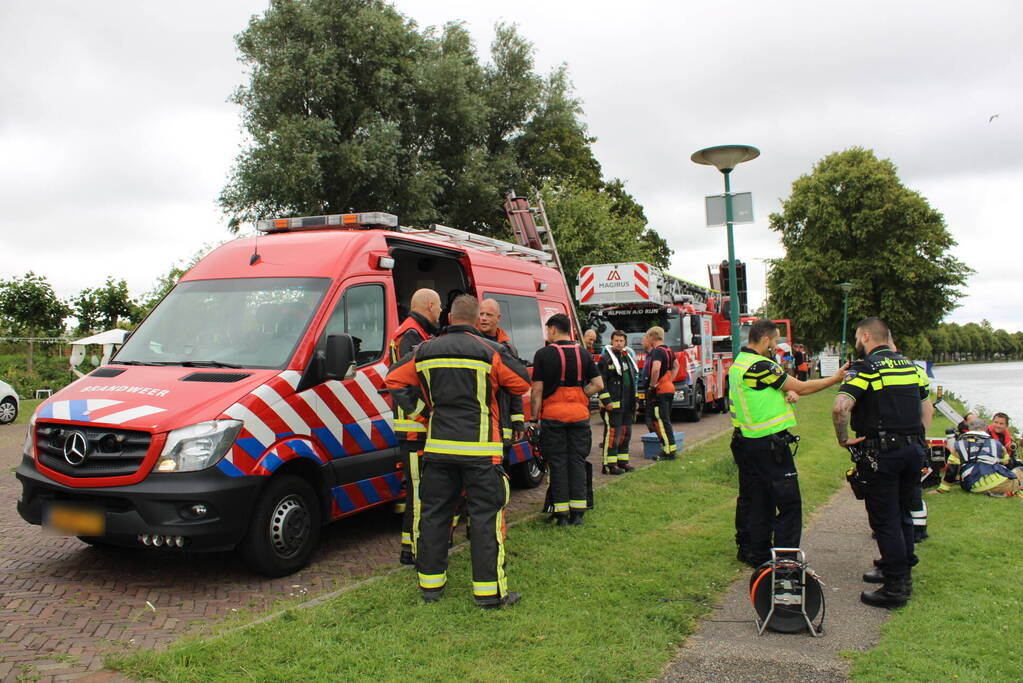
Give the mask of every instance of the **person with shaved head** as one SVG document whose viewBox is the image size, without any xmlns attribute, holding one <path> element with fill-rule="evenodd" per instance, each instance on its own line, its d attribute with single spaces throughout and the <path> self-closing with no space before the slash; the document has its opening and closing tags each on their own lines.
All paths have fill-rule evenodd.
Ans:
<svg viewBox="0 0 1023 683">
<path fill-rule="evenodd" d="M 385 386 L 397 393 L 395 401 L 409 401 L 408 389 L 420 390 L 430 413 L 424 448 L 421 493 L 422 510 L 416 556 L 417 573 L 422 599 L 429 604 L 442 598 L 447 582 L 448 551 L 452 518 L 464 490 L 471 527 L 472 592 L 477 606 L 496 609 L 519 601 L 520 595 L 507 589 L 504 509 L 509 497 L 507 477 L 502 466 L 503 450 L 496 393 L 502 388 L 521 396 L 529 389 L 529 376 L 524 364 L 511 356 L 503 346 L 482 338 L 476 328 L 480 309 L 474 296 L 460 295 L 452 302 L 448 325 L 440 335 L 419 345 L 411 354 L 389 369 Z"/>
<path fill-rule="evenodd" d="M 394 427 L 399 446 L 403 472 L 403 483 L 406 493 L 399 561 L 403 564 L 413 564 L 417 542 L 420 510 L 418 490 L 423 441 L 425 437 L 427 417 L 421 412 L 425 404 L 419 401 L 420 409 L 406 412 L 394 400 Z M 441 311 L 440 295 L 435 290 L 423 288 L 413 292 L 410 303 L 410 314 L 397 328 L 390 341 L 390 362 L 392 366 L 423 342 L 435 335 Z"/>
</svg>

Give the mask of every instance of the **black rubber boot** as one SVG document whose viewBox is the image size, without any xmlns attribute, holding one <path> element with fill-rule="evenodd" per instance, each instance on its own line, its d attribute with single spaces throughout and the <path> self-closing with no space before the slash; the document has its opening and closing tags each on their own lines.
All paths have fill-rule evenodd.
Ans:
<svg viewBox="0 0 1023 683">
<path fill-rule="evenodd" d="M 601 468 L 603 473 L 609 475 L 620 475 L 626 473 L 616 465 L 605 465 Z"/>
<path fill-rule="evenodd" d="M 563 526 L 568 525 L 569 521 L 568 515 L 561 513 L 553 514 L 546 519 L 547 523 L 552 523 L 558 526 Z"/>
<path fill-rule="evenodd" d="M 635 471 L 635 467 L 631 466 L 626 462 L 619 461 L 618 466 L 620 470 L 624 473 L 632 472 Z"/>
<path fill-rule="evenodd" d="M 482 608 L 489 609 L 498 609 L 505 606 L 513 605 L 521 600 L 521 594 L 516 592 L 510 592 L 499 600 L 476 600 L 476 605 Z"/>
<path fill-rule="evenodd" d="M 583 525 L 584 521 L 584 510 L 572 510 L 570 513 L 569 524 L 575 526 L 579 526 Z"/>
<path fill-rule="evenodd" d="M 892 609 L 903 606 L 909 601 L 911 589 L 908 579 L 904 578 L 886 580 L 882 587 L 874 591 L 865 591 L 861 593 L 861 602 L 868 605 L 881 608 Z"/>
<path fill-rule="evenodd" d="M 439 589 L 420 589 L 422 600 L 426 603 L 434 603 L 439 601 L 444 595 L 444 587 Z"/>
<path fill-rule="evenodd" d="M 405 565 L 411 565 L 415 564 L 415 557 L 410 549 L 403 548 L 400 553 L 399 560 L 400 564 Z"/>
<path fill-rule="evenodd" d="M 740 562 L 746 565 L 754 568 L 759 566 L 759 563 L 755 563 L 751 557 L 748 550 L 743 548 L 739 548 L 737 552 L 736 559 Z"/>
<path fill-rule="evenodd" d="M 929 538 L 926 526 L 914 526 L 914 543 L 918 544 Z"/>
<path fill-rule="evenodd" d="M 875 566 L 876 568 L 862 575 L 862 580 L 865 582 L 875 584 L 884 584 L 884 575 L 881 569 Z"/>
</svg>

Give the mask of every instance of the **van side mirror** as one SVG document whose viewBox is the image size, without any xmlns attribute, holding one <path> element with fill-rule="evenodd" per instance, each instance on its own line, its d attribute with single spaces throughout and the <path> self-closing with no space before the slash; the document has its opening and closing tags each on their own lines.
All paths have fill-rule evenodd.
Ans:
<svg viewBox="0 0 1023 683">
<path fill-rule="evenodd" d="M 324 372 L 325 379 L 347 379 L 350 372 L 354 369 L 355 355 L 355 349 L 352 337 L 346 334 L 329 335 L 327 339 Z"/>
<path fill-rule="evenodd" d="M 700 346 L 702 343 L 702 339 L 701 335 L 697 334 L 693 334 L 691 338 L 691 342 L 692 346 Z"/>
<path fill-rule="evenodd" d="M 955 427 L 949 427 L 945 429 L 945 434 L 948 436 L 953 436 L 957 433 L 955 432 L 957 431 Z"/>
<path fill-rule="evenodd" d="M 697 315 L 693 315 L 690 319 L 690 328 L 693 335 L 700 335 L 702 331 L 702 324 L 701 317 Z"/>
</svg>

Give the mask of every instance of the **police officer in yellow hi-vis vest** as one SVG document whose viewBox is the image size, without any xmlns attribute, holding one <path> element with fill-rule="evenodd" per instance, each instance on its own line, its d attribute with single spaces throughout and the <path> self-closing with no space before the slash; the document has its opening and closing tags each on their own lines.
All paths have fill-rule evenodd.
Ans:
<svg viewBox="0 0 1023 683">
<path fill-rule="evenodd" d="M 787 430 L 797 424 L 791 405 L 802 395 L 808 395 L 837 384 L 842 380 L 844 367 L 832 377 L 803 381 L 789 375 L 774 361 L 780 329 L 772 320 L 761 319 L 751 324 L 748 346 L 742 348 L 729 370 L 729 400 L 734 430 L 731 448 L 739 473 L 739 493 L 736 505 L 736 540 L 739 560 L 751 566 L 757 566 L 769 560 L 771 547 L 799 547 L 801 532 L 801 498 L 793 455 L 796 438 Z"/>
</svg>

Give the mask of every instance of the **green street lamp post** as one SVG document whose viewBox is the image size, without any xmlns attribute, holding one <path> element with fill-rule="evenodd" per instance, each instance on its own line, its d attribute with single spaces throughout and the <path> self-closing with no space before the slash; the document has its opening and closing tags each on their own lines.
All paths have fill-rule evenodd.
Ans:
<svg viewBox="0 0 1023 683">
<path fill-rule="evenodd" d="M 746 145 L 724 145 L 706 148 L 698 151 L 691 156 L 691 160 L 698 164 L 715 166 L 724 176 L 727 238 L 728 248 L 728 274 L 730 303 L 729 310 L 733 357 L 738 355 L 740 347 L 739 318 L 739 305 L 734 248 L 732 196 L 730 186 L 730 174 L 736 165 L 757 158 L 761 152 L 756 148 Z"/>
<path fill-rule="evenodd" d="M 847 329 L 848 298 L 849 292 L 855 285 L 849 282 L 843 282 L 837 286 L 844 291 L 842 335 L 841 340 L 839 361 L 840 365 L 845 362 L 845 352 Z"/>
</svg>

